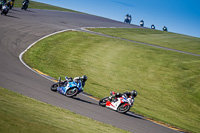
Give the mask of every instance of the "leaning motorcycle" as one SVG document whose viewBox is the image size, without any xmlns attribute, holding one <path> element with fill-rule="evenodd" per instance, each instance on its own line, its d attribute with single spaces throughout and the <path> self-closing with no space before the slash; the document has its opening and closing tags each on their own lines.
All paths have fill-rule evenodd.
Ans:
<svg viewBox="0 0 200 133">
<path fill-rule="evenodd" d="M 155 27 L 152 23 L 151 28 L 151 29 L 155 29 Z"/>
<path fill-rule="evenodd" d="M 81 92 L 83 91 L 83 82 L 81 78 L 79 77 L 75 78 L 75 80 L 65 78 L 67 79 L 65 81 L 61 81 L 61 79 L 59 76 L 58 82 L 54 84 L 51 86 L 51 90 L 56 92 L 57 91 L 62 94 L 68 96 L 66 97 L 71 97 L 75 96 Z"/>
<path fill-rule="evenodd" d="M 1 15 L 5 14 L 3 15 L 7 15 L 7 14 L 9 10 L 9 9 L 5 3 L 2 7 L 1 14 Z"/>
<path fill-rule="evenodd" d="M 21 10 L 24 10 L 22 9 L 27 10 L 29 3 L 28 2 L 24 2 L 23 1 Z"/>
<path fill-rule="evenodd" d="M 134 98 L 132 97 L 126 97 L 123 95 L 120 97 L 116 98 L 112 100 L 111 97 L 105 97 L 100 100 L 99 103 L 100 106 L 107 107 L 116 111 L 120 113 L 124 113 L 128 112 L 133 105 L 134 102 Z"/>
<path fill-rule="evenodd" d="M 129 23 L 130 25 L 131 22 L 131 18 L 132 20 L 131 16 L 127 15 L 126 14 L 124 21 L 124 23 Z"/>
<path fill-rule="evenodd" d="M 142 19 L 140 22 L 140 26 L 143 27 L 144 25 L 144 21 Z"/>
<path fill-rule="evenodd" d="M 163 31 L 168 31 L 166 26 L 164 26 L 163 29 Z"/>
</svg>

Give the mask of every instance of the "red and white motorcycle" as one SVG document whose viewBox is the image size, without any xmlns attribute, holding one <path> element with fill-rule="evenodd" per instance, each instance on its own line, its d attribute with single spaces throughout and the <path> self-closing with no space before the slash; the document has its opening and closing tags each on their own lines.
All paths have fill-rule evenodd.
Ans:
<svg viewBox="0 0 200 133">
<path fill-rule="evenodd" d="M 123 95 L 120 97 L 115 97 L 113 100 L 112 97 L 105 97 L 100 100 L 99 103 L 100 106 L 107 107 L 119 112 L 120 113 L 124 113 L 128 112 L 133 105 L 134 101 L 134 97 L 130 96 L 131 97 L 125 97 L 127 96 Z M 111 92 L 114 94 L 115 94 L 115 92 Z"/>
</svg>

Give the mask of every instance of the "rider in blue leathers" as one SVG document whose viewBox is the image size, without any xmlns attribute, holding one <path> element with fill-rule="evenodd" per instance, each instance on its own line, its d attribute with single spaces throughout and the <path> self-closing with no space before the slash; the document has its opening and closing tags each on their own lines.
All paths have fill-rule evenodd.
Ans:
<svg viewBox="0 0 200 133">
<path fill-rule="evenodd" d="M 87 77 L 88 76 L 84 75 L 81 77 L 75 77 L 73 80 L 71 77 L 67 77 L 66 75 L 65 79 L 66 80 L 60 83 L 63 84 L 65 87 L 68 83 L 69 82 L 75 81 L 77 84 L 79 79 L 80 81 L 81 79 L 82 85 L 82 89 L 85 85 L 86 80 L 87 82 Z"/>
<path fill-rule="evenodd" d="M 73 80 L 80 86 L 82 86 L 82 91 L 83 91 L 85 84 L 86 80 L 87 82 L 87 77 L 88 76 L 84 75 L 81 77 L 75 77 Z M 79 83 L 80 79 L 82 84 L 79 84 L 80 82 Z"/>
</svg>

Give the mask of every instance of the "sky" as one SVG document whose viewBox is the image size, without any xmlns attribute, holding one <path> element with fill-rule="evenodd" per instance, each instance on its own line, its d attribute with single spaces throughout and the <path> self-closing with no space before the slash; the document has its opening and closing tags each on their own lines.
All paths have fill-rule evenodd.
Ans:
<svg viewBox="0 0 200 133">
<path fill-rule="evenodd" d="M 132 16 L 132 20 L 131 24 L 139 25 L 140 20 L 144 20 L 144 26 L 150 28 L 151 25 L 154 24 L 157 30 L 161 30 L 165 26 L 167 27 L 169 32 L 173 32 L 196 37 L 200 37 L 200 0 L 33 0 L 35 1 L 53 5 L 86 13 L 103 17 L 108 18 L 122 22 L 123 22 L 126 14 L 130 14 Z"/>
</svg>

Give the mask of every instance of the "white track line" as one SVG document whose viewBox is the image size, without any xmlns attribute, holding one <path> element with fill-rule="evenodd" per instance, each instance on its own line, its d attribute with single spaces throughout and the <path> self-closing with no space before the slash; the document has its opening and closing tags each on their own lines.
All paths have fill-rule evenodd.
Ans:
<svg viewBox="0 0 200 133">
<path fill-rule="evenodd" d="M 65 29 L 67 30 L 63 30 L 52 33 L 43 37 L 39 39 L 33 43 L 22 52 L 19 56 L 19 58 L 22 64 L 24 64 L 27 68 L 36 73 L 49 80 L 52 81 L 50 78 L 48 78 L 41 74 L 37 72 L 30 67 L 24 62 L 22 58 L 25 52 L 27 52 L 28 48 L 29 49 L 38 42 L 46 38 L 56 34 L 68 31 L 75 31 L 75 29 Z"/>
<path fill-rule="evenodd" d="M 23 60 L 23 56 L 25 52 L 26 52 L 34 45 L 40 41 L 44 39 L 53 35 L 68 31 L 79 31 L 75 29 L 67 29 L 59 31 L 58 31 L 45 36 L 39 39 L 26 48 L 19 56 L 19 59 L 23 65 L 27 67 L 28 69 L 41 76 L 53 82 L 56 82 L 51 79 L 47 77 L 42 74 L 39 73 L 26 64 Z M 98 101 L 98 100 L 95 99 L 91 97 L 81 93 L 80 94 L 85 96 L 91 99 Z M 98 28 L 102 28 L 104 27 L 100 27 Z M 96 27 L 91 27 L 94 28 Z M 83 29 L 85 28 L 80 28 Z"/>
</svg>

